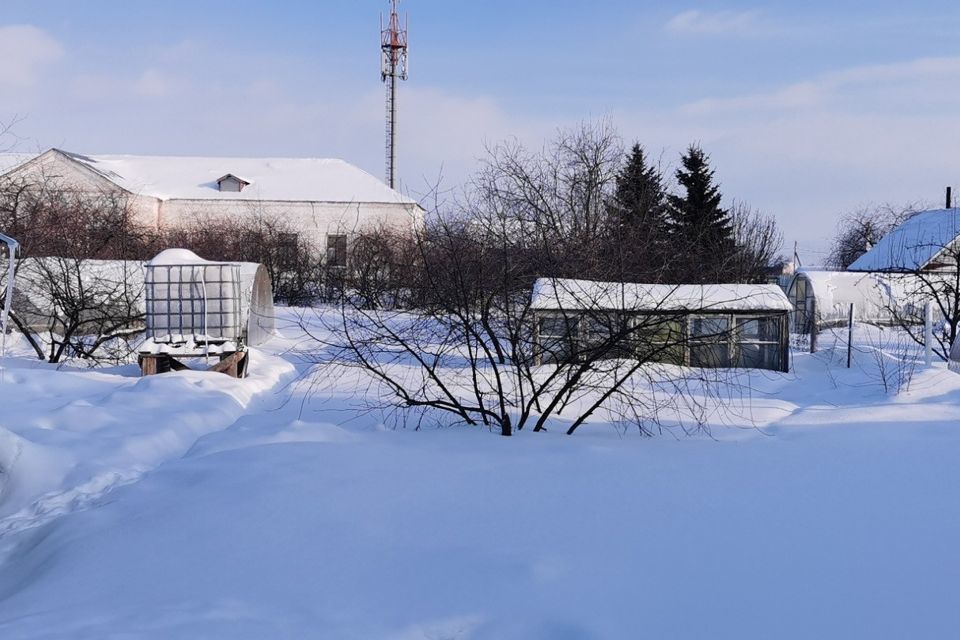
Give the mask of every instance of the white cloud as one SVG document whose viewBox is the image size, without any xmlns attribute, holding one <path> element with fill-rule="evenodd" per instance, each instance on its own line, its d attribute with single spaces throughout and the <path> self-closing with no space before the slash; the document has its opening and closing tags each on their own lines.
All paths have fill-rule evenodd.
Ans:
<svg viewBox="0 0 960 640">
<path fill-rule="evenodd" d="M 956 151 L 960 146 L 960 57 L 912 59 L 894 64 L 853 67 L 820 75 L 762 93 L 705 98 L 671 110 L 619 114 L 618 119 L 626 134 L 639 138 L 654 150 L 667 149 L 667 159 L 675 162 L 684 144 L 697 139 L 711 154 L 725 194 L 743 199 L 777 215 L 789 241 L 801 240 L 801 247 L 824 248 L 840 213 L 866 203 L 939 201 L 943 186 L 960 181 Z"/>
<path fill-rule="evenodd" d="M 39 28 L 29 25 L 9 25 L 0 27 L 0 84 L 20 86 L 28 86 L 37 82 L 44 68 L 60 59 L 63 54 L 63 48 L 55 38 Z"/>
<path fill-rule="evenodd" d="M 123 85 L 121 79 L 111 74 L 96 73 L 80 73 L 72 74 L 66 85 L 68 91 L 67 96 L 61 96 L 61 99 L 72 98 L 84 102 L 100 102 L 113 99 L 123 91 Z"/>
<path fill-rule="evenodd" d="M 730 11 L 708 12 L 697 10 L 687 10 L 676 15 L 666 23 L 665 28 L 668 32 L 682 34 L 715 35 L 768 35 L 776 31 L 776 26 L 765 21 L 758 11 L 752 10 L 736 12 Z"/>
<path fill-rule="evenodd" d="M 405 172 L 414 182 L 411 187 L 422 186 L 437 178 L 441 170 L 447 185 L 465 180 L 477 169 L 477 159 L 485 155 L 485 144 L 492 144 L 513 136 L 534 147 L 539 147 L 545 138 L 552 135 L 561 122 L 544 118 L 533 121 L 511 113 L 491 97 L 462 95 L 431 88 L 412 88 L 401 95 L 401 118 L 399 126 L 400 161 L 409 158 L 411 172 Z"/>
<path fill-rule="evenodd" d="M 178 83 L 175 77 L 156 69 L 146 69 L 134 83 L 134 91 L 141 96 L 152 97 L 161 97 L 169 95 L 175 90 Z"/>
<path fill-rule="evenodd" d="M 828 73 L 767 92 L 728 97 L 708 97 L 682 106 L 681 110 L 689 115 L 716 116 L 728 113 L 761 112 L 776 113 L 782 115 L 784 111 L 835 108 L 854 105 L 865 113 L 878 111 L 908 113 L 923 107 L 948 106 L 951 110 L 960 105 L 960 56 L 920 59 L 890 64 L 855 67 Z"/>
<path fill-rule="evenodd" d="M 751 109 L 788 110 L 812 107 L 822 103 L 824 99 L 823 88 L 816 82 L 802 82 L 771 92 L 724 98 L 705 98 L 682 106 L 680 110 L 691 115 L 702 115 L 741 111 Z"/>
</svg>

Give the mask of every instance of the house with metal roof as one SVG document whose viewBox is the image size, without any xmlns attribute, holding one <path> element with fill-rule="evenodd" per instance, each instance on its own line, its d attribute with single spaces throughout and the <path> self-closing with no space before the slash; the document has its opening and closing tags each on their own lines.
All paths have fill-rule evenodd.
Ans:
<svg viewBox="0 0 960 640">
<path fill-rule="evenodd" d="M 925 211 L 915 214 L 895 228 L 849 266 L 846 270 L 857 272 L 881 272 L 904 273 L 946 271 L 956 270 L 957 266 L 954 255 L 960 245 L 960 209 L 951 208 Z"/>
</svg>

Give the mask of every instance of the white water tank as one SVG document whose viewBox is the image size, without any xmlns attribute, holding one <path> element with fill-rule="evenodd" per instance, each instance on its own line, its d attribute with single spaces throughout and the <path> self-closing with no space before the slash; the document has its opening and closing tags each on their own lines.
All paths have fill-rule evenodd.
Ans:
<svg viewBox="0 0 960 640">
<path fill-rule="evenodd" d="M 251 263 L 208 261 L 185 249 L 166 249 L 145 265 L 146 335 L 154 340 L 200 338 L 218 340 L 241 340 L 247 345 L 256 346 L 266 341 L 274 332 L 274 314 L 270 279 L 263 265 Z"/>
</svg>

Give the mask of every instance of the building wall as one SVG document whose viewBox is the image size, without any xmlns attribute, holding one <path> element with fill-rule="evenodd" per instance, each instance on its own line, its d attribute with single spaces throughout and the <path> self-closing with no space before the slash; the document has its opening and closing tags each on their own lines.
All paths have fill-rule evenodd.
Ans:
<svg viewBox="0 0 960 640">
<path fill-rule="evenodd" d="M 241 219 L 262 216 L 284 220 L 316 246 L 322 248 L 326 246 L 326 237 L 331 234 L 352 236 L 361 231 L 381 224 L 399 231 L 411 231 L 423 225 L 423 210 L 415 204 L 397 203 L 353 203 L 257 201 L 243 200 L 166 200 L 159 205 L 159 224 L 161 228 L 169 228 L 184 224 L 192 224 L 205 218 L 224 218 Z"/>
</svg>

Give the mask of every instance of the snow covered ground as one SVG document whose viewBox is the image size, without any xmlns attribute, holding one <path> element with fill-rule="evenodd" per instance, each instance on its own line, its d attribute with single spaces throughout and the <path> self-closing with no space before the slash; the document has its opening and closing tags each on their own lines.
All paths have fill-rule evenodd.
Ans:
<svg viewBox="0 0 960 640">
<path fill-rule="evenodd" d="M 139 380 L 133 367 L 97 371 L 59 370 L 18 357 L 8 360 L 0 394 L 0 638 L 383 638 L 399 640 L 525 638 L 946 638 L 960 635 L 960 377 L 939 366 L 918 369 L 907 392 L 889 394 L 872 353 L 864 346 L 851 370 L 828 354 L 796 354 L 793 374 L 752 373 L 753 420 L 718 417 L 711 436 L 646 438 L 602 424 L 587 425 L 576 435 L 521 433 L 511 439 L 468 428 L 389 429 L 379 415 L 358 409 L 353 374 L 327 375 L 313 395 L 292 380 L 307 367 L 291 352 L 295 331 L 254 353 L 251 378 L 237 382 L 219 374 L 177 373 Z"/>
</svg>

